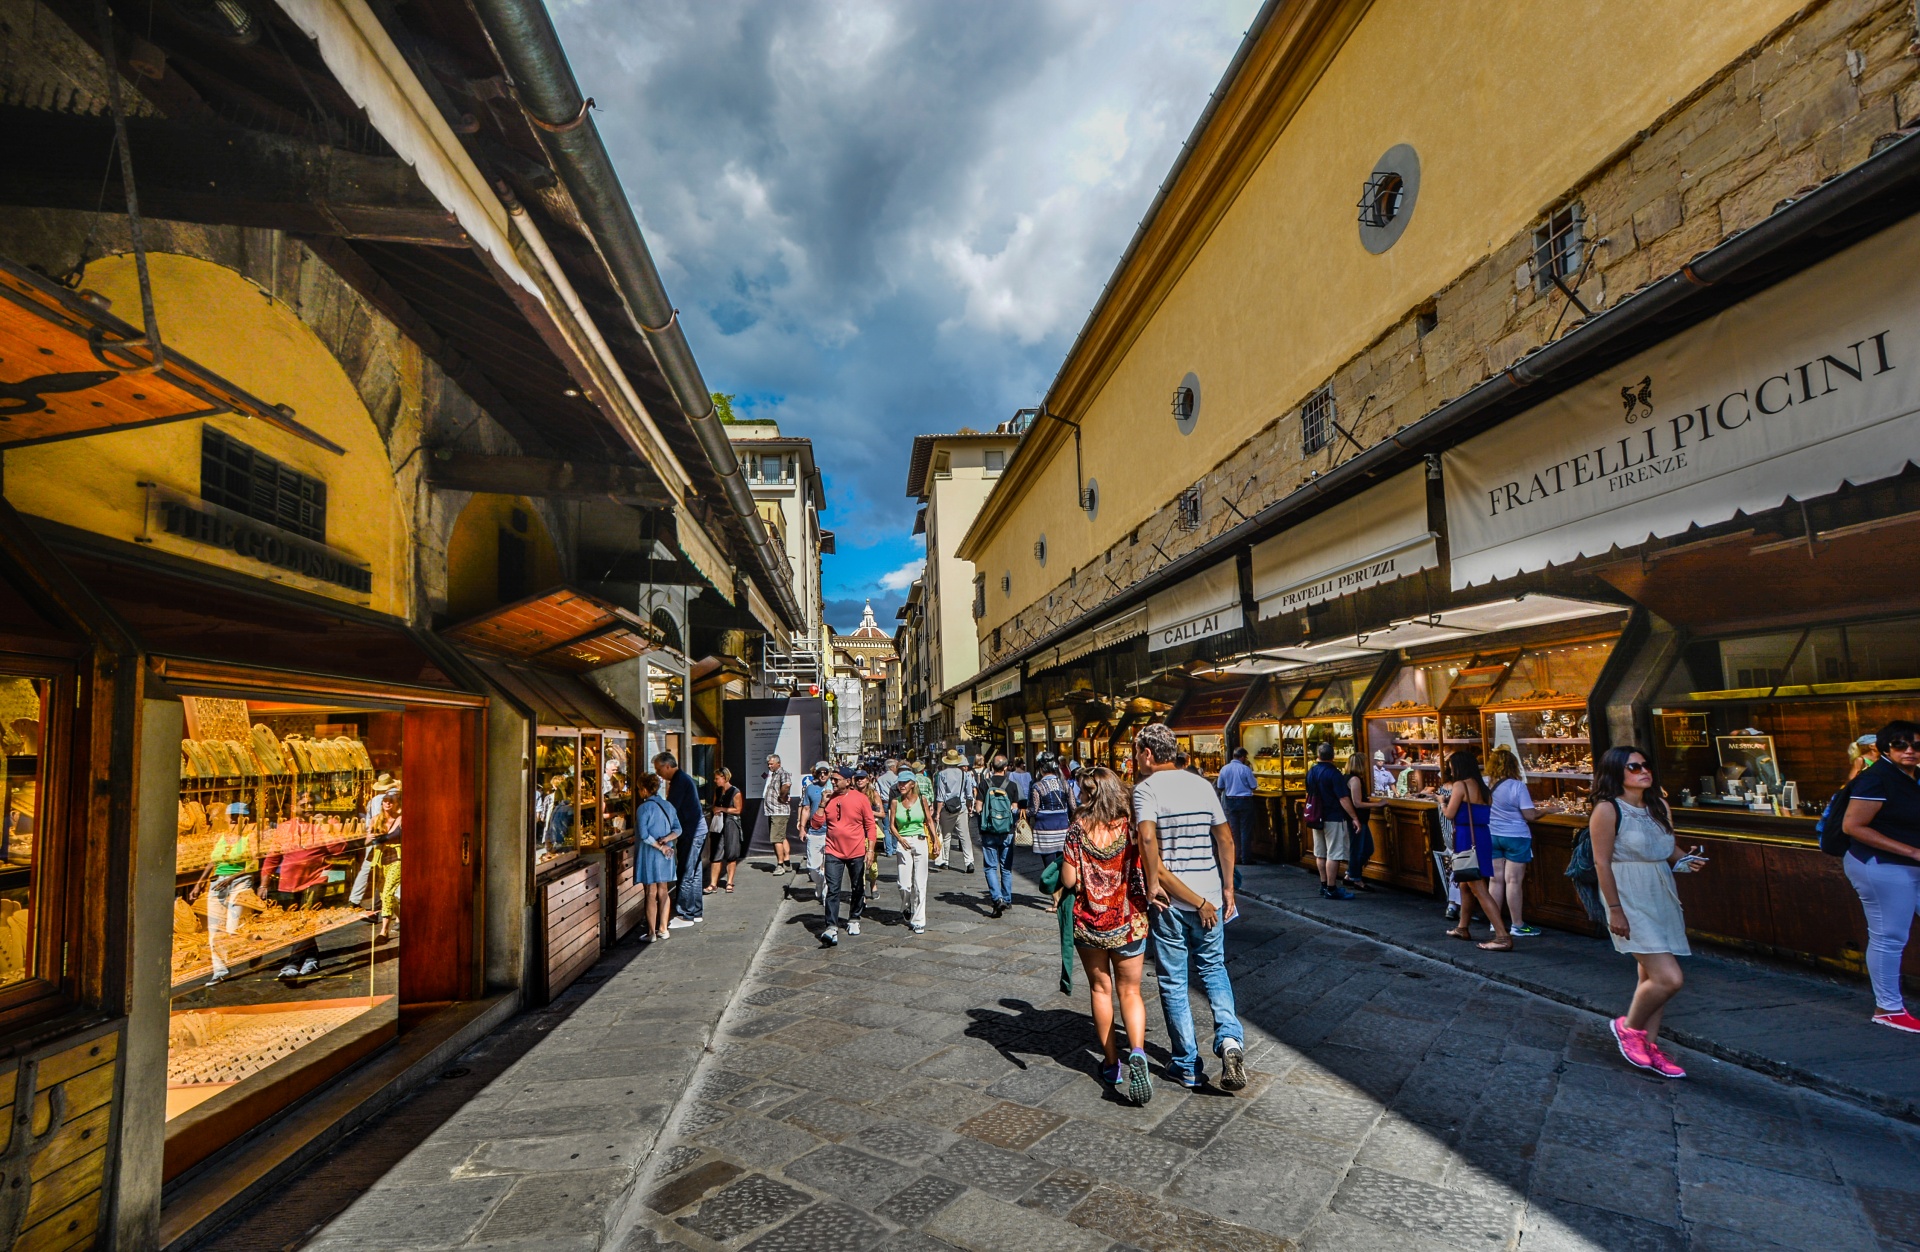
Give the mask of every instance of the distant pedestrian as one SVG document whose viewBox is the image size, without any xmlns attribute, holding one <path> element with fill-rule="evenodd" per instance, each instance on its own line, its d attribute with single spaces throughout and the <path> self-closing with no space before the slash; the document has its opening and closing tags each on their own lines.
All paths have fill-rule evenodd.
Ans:
<svg viewBox="0 0 1920 1252">
<path fill-rule="evenodd" d="M 1351 800 L 1347 781 L 1336 765 L 1333 742 L 1322 740 L 1315 749 L 1316 762 L 1308 771 L 1305 781 L 1306 796 L 1316 809 L 1319 824 L 1312 832 L 1313 851 L 1321 881 L 1321 897 L 1349 901 L 1354 895 L 1342 886 L 1346 864 L 1351 854 L 1351 834 L 1359 819 Z"/>
<path fill-rule="evenodd" d="M 719 889 L 733 894 L 738 863 L 745 855 L 745 838 L 741 817 L 744 806 L 743 792 L 732 784 L 731 771 L 723 765 L 716 768 L 709 811 L 710 849 L 709 879 L 704 893 L 710 894 Z"/>
<path fill-rule="evenodd" d="M 1364 879 L 1364 868 L 1370 863 L 1376 843 L 1371 832 L 1371 819 L 1374 812 L 1387 808 L 1386 800 L 1369 800 L 1366 795 L 1369 778 L 1361 756 L 1357 753 L 1351 754 L 1344 776 L 1353 823 L 1350 836 L 1349 857 L 1342 884 L 1349 889 L 1372 892 L 1375 888 Z"/>
<path fill-rule="evenodd" d="M 1616 951 L 1634 955 L 1638 966 L 1637 986 L 1627 1014 L 1612 1021 L 1611 1028 L 1622 1056 L 1634 1065 L 1678 1080 L 1687 1074 L 1658 1047 L 1657 1039 L 1665 1007 L 1685 982 L 1676 957 L 1690 955 L 1683 911 L 1672 876 L 1677 872 L 1694 872 L 1706 864 L 1697 851 L 1683 857 L 1676 844 L 1670 812 L 1654 773 L 1651 758 L 1635 746 L 1611 747 L 1596 764 L 1589 832 L 1599 891 L 1607 911 L 1607 925 Z"/>
<path fill-rule="evenodd" d="M 676 846 L 679 887 L 676 893 L 676 907 L 679 915 L 670 924 L 671 929 L 689 926 L 701 921 L 704 913 L 702 890 L 702 858 L 707 831 L 698 789 L 693 777 L 682 770 L 673 754 L 662 751 L 653 758 L 655 771 L 664 784 L 666 801 L 673 807 L 679 819 L 683 834 Z"/>
<path fill-rule="evenodd" d="M 763 809 L 768 819 L 768 836 L 774 855 L 774 876 L 791 875 L 789 836 L 792 821 L 793 777 L 783 766 L 778 754 L 769 754 L 766 759 L 766 773 L 763 790 Z"/>
<path fill-rule="evenodd" d="M 1233 831 L 1236 850 L 1236 889 L 1240 884 L 1238 868 L 1248 860 L 1250 835 L 1256 818 L 1257 786 L 1246 747 L 1236 747 L 1229 761 L 1222 769 L 1216 783 L 1229 824 Z"/>
<path fill-rule="evenodd" d="M 975 873 L 974 855 L 969 839 L 970 813 L 973 803 L 973 784 L 961 755 L 956 749 L 947 749 L 941 759 L 941 769 L 934 779 L 933 796 L 943 846 L 933 868 L 944 870 L 956 844 L 962 854 L 965 872 Z"/>
<path fill-rule="evenodd" d="M 1873 766 L 1882 757 L 1877 745 L 1877 734 L 1865 734 L 1858 737 L 1849 747 L 1849 755 L 1850 759 L 1848 777 L 1849 782 Z"/>
<path fill-rule="evenodd" d="M 830 766 L 825 760 L 817 762 L 803 790 L 804 809 L 802 827 L 805 870 L 813 886 L 817 901 L 825 901 L 825 881 L 823 863 L 825 836 L 825 803 L 831 793 Z"/>
<path fill-rule="evenodd" d="M 634 882 L 644 884 L 643 919 L 646 941 L 668 938 L 672 911 L 672 890 L 678 879 L 675 846 L 683 834 L 678 815 L 661 794 L 661 781 L 656 774 L 646 773 L 635 782 L 640 797 L 636 809 L 638 843 Z"/>
<path fill-rule="evenodd" d="M 1484 780 L 1476 751 L 1464 748 L 1448 757 L 1445 769 L 1451 785 L 1443 810 L 1453 829 L 1451 848 L 1456 855 L 1471 852 L 1471 865 L 1453 867 L 1452 880 L 1461 887 L 1461 909 L 1458 926 L 1446 932 L 1450 937 L 1471 941 L 1472 902 L 1477 900 L 1495 932 L 1493 940 L 1477 945 L 1486 951 L 1511 951 L 1513 944 L 1501 913 L 1493 901 L 1485 881 L 1491 876 L 1493 855 L 1489 819 L 1490 795 Z"/>
<path fill-rule="evenodd" d="M 924 933 L 926 922 L 926 897 L 929 867 L 929 837 L 934 827 L 933 815 L 913 776 L 909 774 L 901 778 L 894 789 L 890 816 L 895 842 L 902 916 L 914 933 Z"/>
<path fill-rule="evenodd" d="M 1866 963 L 1877 1006 L 1872 1021 L 1903 1032 L 1920 1033 L 1920 1020 L 1907 1010 L 1902 992 L 1901 969 L 1909 935 L 1920 908 L 1920 772 L 1920 725 L 1905 720 L 1891 722 L 1877 733 L 1873 747 L 1876 760 L 1849 784 L 1843 830 L 1851 844 L 1842 864 L 1862 903 L 1868 930 Z"/>
<path fill-rule="evenodd" d="M 891 803 L 900 779 L 898 759 L 889 756 L 884 761 L 882 770 L 875 779 L 875 787 L 881 801 L 881 818 L 887 856 L 897 856 L 895 837 L 891 820 Z"/>
<path fill-rule="evenodd" d="M 826 883 L 824 906 L 826 924 L 819 937 L 823 946 L 836 946 L 839 941 L 840 909 L 843 898 L 849 902 L 847 934 L 858 937 L 864 908 L 866 863 L 873 851 L 878 829 L 873 809 L 866 795 L 855 788 L 854 770 L 844 766 L 832 776 L 833 793 L 824 804 L 825 828 L 823 867 Z"/>
<path fill-rule="evenodd" d="M 1097 766 L 1086 770 L 1082 778 L 1082 799 L 1066 837 L 1061 872 L 1064 886 L 1073 894 L 1074 941 L 1078 957 L 1087 972 L 1096 1037 L 1103 1052 L 1102 1080 L 1117 1087 L 1124 1079 L 1130 1099 L 1138 1106 L 1150 1102 L 1152 1087 L 1145 1050 L 1145 1010 L 1140 987 L 1149 930 L 1149 902 L 1146 885 L 1148 869 L 1158 875 L 1158 861 L 1153 848 L 1142 839 L 1132 819 L 1130 790 L 1112 770 Z M 1129 1050 L 1123 1065 L 1113 1027 L 1116 992 Z"/>
<path fill-rule="evenodd" d="M 1172 1070 L 1177 1080 L 1192 1090 L 1206 1085 L 1189 1000 L 1189 978 L 1196 973 L 1206 993 L 1214 1021 L 1214 1050 L 1222 1063 L 1222 1087 L 1233 1092 L 1246 1087 L 1243 1037 L 1225 957 L 1225 924 L 1237 915 L 1231 876 L 1234 859 L 1233 837 L 1215 792 L 1206 779 L 1179 769 L 1173 762 L 1178 749 L 1173 733 L 1164 724 L 1149 724 L 1134 739 L 1133 813 L 1142 839 L 1152 846 L 1156 874 L 1150 888 L 1161 905 L 1151 916 L 1150 931 L 1162 1006 L 1170 1037 Z"/>
<path fill-rule="evenodd" d="M 1489 888 L 1495 909 L 1505 908 L 1511 936 L 1532 938 L 1541 934 L 1540 927 L 1525 924 L 1523 890 L 1526 868 L 1533 858 L 1532 825 L 1538 817 L 1516 753 L 1509 747 L 1496 747 L 1488 757 L 1488 778 L 1492 785 L 1489 819 L 1493 860 Z"/>
<path fill-rule="evenodd" d="M 1059 774 L 1054 758 L 1047 753 L 1036 756 L 1028 819 L 1033 832 L 1033 850 L 1041 862 L 1040 884 L 1051 896 L 1049 910 L 1057 908 L 1064 890 L 1059 884 L 1059 867 L 1067 832 L 1071 824 L 1073 804 L 1068 786 Z"/>
<path fill-rule="evenodd" d="M 997 770 L 984 775 L 977 796 L 977 800 L 982 859 L 985 865 L 986 881 L 993 917 L 1000 918 L 1013 902 L 1011 866 L 1019 805 L 1013 796 L 1013 787 L 1005 772 L 1005 762 L 1003 758 L 996 762 Z"/>
</svg>

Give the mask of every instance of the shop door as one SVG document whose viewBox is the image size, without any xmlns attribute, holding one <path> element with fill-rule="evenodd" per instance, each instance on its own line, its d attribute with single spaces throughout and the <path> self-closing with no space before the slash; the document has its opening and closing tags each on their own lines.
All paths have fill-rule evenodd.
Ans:
<svg viewBox="0 0 1920 1252">
<path fill-rule="evenodd" d="M 480 838 L 479 785 L 475 766 L 480 714 L 477 710 L 409 707 L 405 713 L 403 743 L 406 810 L 400 919 L 403 941 L 399 992 L 403 1006 L 470 999 L 475 993 L 474 926 Z"/>
</svg>

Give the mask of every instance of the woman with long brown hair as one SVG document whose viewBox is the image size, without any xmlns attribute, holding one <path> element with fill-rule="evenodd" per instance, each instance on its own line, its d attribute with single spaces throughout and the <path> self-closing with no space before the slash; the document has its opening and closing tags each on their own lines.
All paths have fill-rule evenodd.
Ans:
<svg viewBox="0 0 1920 1252">
<path fill-rule="evenodd" d="M 1447 759 L 1446 772 L 1450 785 L 1444 811 L 1454 830 L 1453 851 L 1456 858 L 1452 877 L 1462 890 L 1462 908 L 1458 927 L 1448 930 L 1448 936 L 1471 941 L 1472 903 L 1477 900 L 1495 931 L 1494 939 L 1477 946 L 1487 951 L 1511 951 L 1513 944 L 1501 913 L 1491 897 L 1485 880 L 1492 874 L 1492 849 L 1490 819 L 1490 799 L 1477 754 L 1471 749 L 1461 749 Z"/>
<path fill-rule="evenodd" d="M 1103 1053 L 1102 1079 L 1116 1086 L 1125 1081 L 1129 1098 L 1141 1106 L 1151 1100 L 1152 1086 L 1144 1050 L 1145 1010 L 1140 987 L 1149 927 L 1147 882 L 1159 877 L 1158 851 L 1153 842 L 1141 839 L 1133 821 L 1131 791 L 1113 770 L 1095 765 L 1079 775 L 1081 798 L 1065 838 L 1061 868 L 1061 886 L 1073 894 L 1074 945 L 1088 976 L 1094 1025 Z M 1123 1065 L 1113 1027 L 1115 991 L 1130 1051 Z"/>
</svg>

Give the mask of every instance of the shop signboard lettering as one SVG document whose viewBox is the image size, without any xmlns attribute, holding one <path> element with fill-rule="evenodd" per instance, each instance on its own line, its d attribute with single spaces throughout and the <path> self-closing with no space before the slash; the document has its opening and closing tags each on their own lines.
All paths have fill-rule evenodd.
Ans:
<svg viewBox="0 0 1920 1252">
<path fill-rule="evenodd" d="M 1244 622 L 1237 565 L 1233 560 L 1227 560 L 1202 573 L 1150 598 L 1147 604 L 1149 651 L 1160 651 L 1240 628 Z"/>
<path fill-rule="evenodd" d="M 163 497 L 156 501 L 159 524 L 166 533 L 196 543 L 213 546 L 274 567 L 366 595 L 372 592 L 372 571 L 352 557 L 219 506 Z"/>
<path fill-rule="evenodd" d="M 1439 563 L 1437 533 L 1429 526 L 1425 470 L 1417 467 L 1369 489 L 1255 546 L 1251 556 L 1253 593 L 1262 618 L 1286 614 L 1436 567 Z"/>
<path fill-rule="evenodd" d="M 1664 747 L 1685 749 L 1706 747 L 1708 743 L 1707 719 L 1705 714 L 1687 713 L 1665 713 L 1658 716 Z"/>
<path fill-rule="evenodd" d="M 776 716 L 746 716 L 744 723 L 746 785 L 743 789 L 746 799 L 760 801 L 765 795 L 767 775 L 766 758 L 772 754 L 781 758 L 781 767 L 793 777 L 793 792 L 797 794 L 800 782 L 811 762 L 804 762 L 801 718 L 797 712 Z"/>
<path fill-rule="evenodd" d="M 1621 548 L 1754 512 L 1900 472 L 1920 442 L 1920 292 L 1909 279 L 1920 260 L 1920 221 L 1893 228 L 1448 451 L 1443 457 L 1453 584 L 1458 588 Z"/>
</svg>

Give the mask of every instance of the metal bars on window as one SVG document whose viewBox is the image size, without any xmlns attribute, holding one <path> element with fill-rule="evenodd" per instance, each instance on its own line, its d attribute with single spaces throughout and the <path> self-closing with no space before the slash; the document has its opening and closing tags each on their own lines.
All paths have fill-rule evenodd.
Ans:
<svg viewBox="0 0 1920 1252">
<path fill-rule="evenodd" d="M 203 427 L 201 496 L 206 502 L 221 506 L 316 542 L 325 543 L 327 490 L 325 482 L 300 472 L 208 425 Z"/>
</svg>

